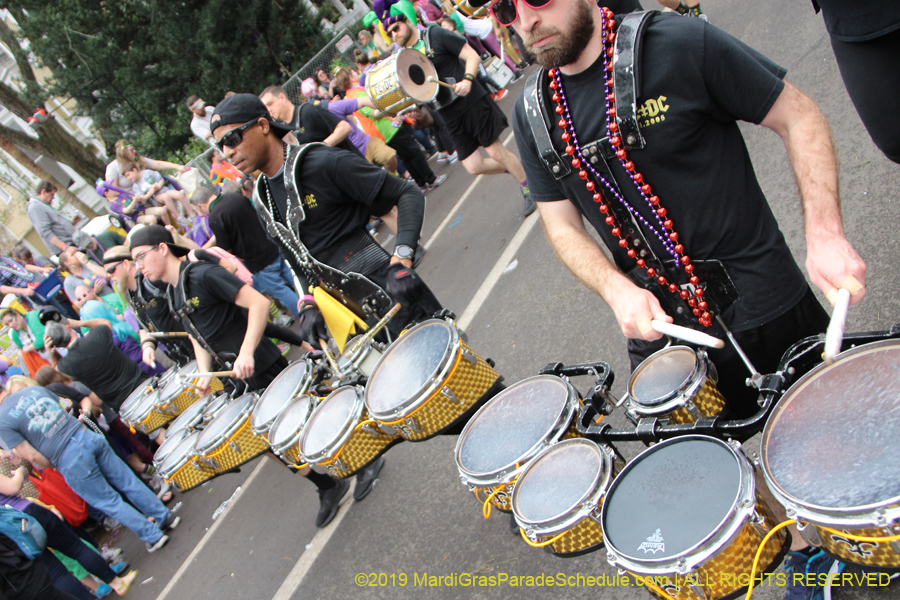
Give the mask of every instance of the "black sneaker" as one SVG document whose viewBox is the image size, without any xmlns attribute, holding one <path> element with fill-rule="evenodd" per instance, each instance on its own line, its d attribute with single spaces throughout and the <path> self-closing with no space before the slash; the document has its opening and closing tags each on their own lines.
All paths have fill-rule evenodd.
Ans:
<svg viewBox="0 0 900 600">
<path fill-rule="evenodd" d="M 349 488 L 349 482 L 343 479 L 335 479 L 335 486 L 324 490 L 319 489 L 320 507 L 316 520 L 316 527 L 322 528 L 329 524 L 336 514 L 339 508 L 341 500 Z"/>
<path fill-rule="evenodd" d="M 160 524 L 160 528 L 163 532 L 175 529 L 180 523 L 180 517 L 175 515 L 171 510 L 168 515 L 161 525 Z"/>
<path fill-rule="evenodd" d="M 384 464 L 384 459 L 382 455 L 373 463 L 358 473 L 356 485 L 353 496 L 355 501 L 361 501 L 371 492 L 378 475 Z"/>
</svg>

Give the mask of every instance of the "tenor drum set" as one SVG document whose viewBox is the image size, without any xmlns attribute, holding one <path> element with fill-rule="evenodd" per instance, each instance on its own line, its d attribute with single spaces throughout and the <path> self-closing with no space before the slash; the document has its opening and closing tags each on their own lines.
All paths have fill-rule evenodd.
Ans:
<svg viewBox="0 0 900 600">
<path fill-rule="evenodd" d="M 823 335 L 800 340 L 783 355 L 776 372 L 749 378 L 759 391 L 759 413 L 743 420 L 729 419 L 714 363 L 697 345 L 672 344 L 648 358 L 632 372 L 621 400 L 609 392 L 615 376 L 607 363 L 550 364 L 534 376 L 505 387 L 497 370 L 470 347 L 450 314 L 411 326 L 387 347 L 373 343 L 370 336 L 350 341 L 339 360 L 314 362 L 309 357 L 293 362 L 263 392 L 187 398 L 196 364 L 183 367 L 165 381 L 147 380 L 127 399 L 122 412 L 130 425 L 145 431 L 168 424 L 167 436 L 154 457 L 161 476 L 184 492 L 269 451 L 292 469 L 311 466 L 339 478 L 354 476 L 401 441 L 420 442 L 439 434 L 459 434 L 454 455 L 459 478 L 489 517 L 493 509 L 511 514 L 524 543 L 564 558 L 604 549 L 608 564 L 639 579 L 657 597 L 678 600 L 720 600 L 747 592 L 747 584 L 779 566 L 791 545 L 790 524 L 806 542 L 845 562 L 875 571 L 900 572 L 900 360 L 900 324 L 889 331 L 844 335 L 830 356 Z M 649 447 L 626 464 L 616 445 L 641 441 Z M 740 441 L 762 431 L 759 456 L 745 454 Z M 582 395 L 571 381 L 582 375 L 594 379 L 588 395 Z M 615 428 L 602 418 L 620 409 L 628 426 Z M 775 507 L 763 500 L 766 490 L 778 501 Z M 780 523 L 773 509 L 783 510 L 788 519 Z M 848 421 L 850 399 L 855 417 Z"/>
</svg>

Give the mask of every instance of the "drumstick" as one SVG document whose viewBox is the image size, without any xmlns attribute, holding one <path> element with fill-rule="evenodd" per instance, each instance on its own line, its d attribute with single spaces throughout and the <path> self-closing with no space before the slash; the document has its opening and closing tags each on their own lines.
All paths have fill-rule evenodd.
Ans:
<svg viewBox="0 0 900 600">
<path fill-rule="evenodd" d="M 826 332 L 825 341 L 824 360 L 827 365 L 833 363 L 835 356 L 840 352 L 851 293 L 847 288 L 841 288 L 837 293 L 831 318 Z"/>
<path fill-rule="evenodd" d="M 449 88 L 455 90 L 455 86 L 451 84 L 441 81 L 437 79 L 432 76 L 428 76 L 425 81 L 437 83 L 438 84 Z"/>
<path fill-rule="evenodd" d="M 319 337 L 319 342 L 328 362 L 334 373 L 339 373 L 340 370 L 332 353 L 325 340 Z"/>
<path fill-rule="evenodd" d="M 193 379 L 207 377 L 236 377 L 236 372 L 232 370 L 223 371 L 200 373 L 193 373 L 184 375 L 180 375 L 181 378 L 186 379 Z"/>
<path fill-rule="evenodd" d="M 723 340 L 716 338 L 705 333 L 684 327 L 658 320 L 652 320 L 651 325 L 652 329 L 662 334 L 677 338 L 693 343 L 719 349 L 723 348 L 725 344 Z"/>
<path fill-rule="evenodd" d="M 350 354 L 354 353 L 365 344 L 369 343 L 373 340 L 375 335 L 385 326 L 391 318 L 397 314 L 401 308 L 401 303 L 396 303 L 382 319 L 366 332 L 366 334 L 359 338 L 352 348 L 350 350 Z"/>
<path fill-rule="evenodd" d="M 177 337 L 187 337 L 190 335 L 186 332 L 153 332 L 148 334 L 154 338 Z"/>
</svg>

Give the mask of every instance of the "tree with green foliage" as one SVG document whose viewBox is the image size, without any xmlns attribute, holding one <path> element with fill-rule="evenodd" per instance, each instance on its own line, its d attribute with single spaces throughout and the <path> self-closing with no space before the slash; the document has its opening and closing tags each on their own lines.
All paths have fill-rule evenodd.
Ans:
<svg viewBox="0 0 900 600">
<path fill-rule="evenodd" d="M 192 93 L 215 105 L 228 90 L 257 93 L 266 86 L 284 81 L 330 38 L 317 24 L 318 15 L 310 15 L 301 3 L 270 0 L 248 0 L 239 4 L 217 0 L 54 0 L 8 0 L 0 4 L 9 9 L 21 27 L 41 65 L 49 67 L 54 76 L 49 92 L 55 95 L 74 98 L 85 115 L 91 117 L 111 153 L 116 139 L 130 137 L 143 155 L 160 159 L 179 151 L 190 138 L 190 115 L 184 101 Z"/>
</svg>

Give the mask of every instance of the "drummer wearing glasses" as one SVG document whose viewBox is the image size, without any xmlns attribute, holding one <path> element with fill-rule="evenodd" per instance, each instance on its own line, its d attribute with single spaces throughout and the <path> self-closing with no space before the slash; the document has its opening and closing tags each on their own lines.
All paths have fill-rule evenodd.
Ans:
<svg viewBox="0 0 900 600">
<path fill-rule="evenodd" d="M 446 122 L 458 155 L 467 171 L 474 175 L 511 174 L 520 184 L 525 203 L 524 214 L 529 216 L 536 208 L 531 198 L 525 172 L 518 157 L 503 146 L 500 135 L 508 126 L 506 116 L 488 94 L 487 90 L 476 78 L 481 61 L 479 54 L 460 35 L 432 24 L 424 34 L 418 30 L 415 9 L 407 2 L 399 2 L 391 7 L 390 15 L 383 18 L 384 27 L 398 45 L 420 51 L 431 59 L 441 81 L 453 84 L 453 92 L 460 97 L 446 103 L 442 99 L 448 91 L 442 86 L 437 98 L 443 105 L 438 111 Z M 489 156 L 485 159 L 479 151 L 482 146 Z"/>
</svg>

